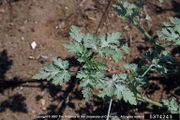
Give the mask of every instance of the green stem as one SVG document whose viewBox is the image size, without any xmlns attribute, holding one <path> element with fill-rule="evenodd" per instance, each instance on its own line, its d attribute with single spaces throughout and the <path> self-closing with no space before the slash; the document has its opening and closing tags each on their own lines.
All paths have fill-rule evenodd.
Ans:
<svg viewBox="0 0 180 120">
<path fill-rule="evenodd" d="M 139 94 L 137 94 L 138 100 L 142 101 L 143 102 L 147 102 L 151 104 L 159 107 L 163 107 L 164 106 L 160 103 L 152 100 Z"/>
<path fill-rule="evenodd" d="M 109 105 L 107 116 L 107 119 L 105 120 L 109 120 L 110 113 L 112 105 L 112 101 L 113 101 L 111 98 Z"/>
<path fill-rule="evenodd" d="M 146 38 L 151 41 L 153 40 L 153 39 L 149 33 L 143 28 L 145 27 L 139 26 L 136 27 L 144 34 L 145 38 Z"/>
<path fill-rule="evenodd" d="M 155 64 L 151 64 L 147 70 L 140 76 L 143 77 L 150 71 L 150 70 L 154 65 Z"/>
</svg>

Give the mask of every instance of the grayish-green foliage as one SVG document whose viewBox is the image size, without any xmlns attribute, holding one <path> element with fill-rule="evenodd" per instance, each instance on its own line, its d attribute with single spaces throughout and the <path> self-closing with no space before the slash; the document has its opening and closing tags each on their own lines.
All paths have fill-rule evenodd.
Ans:
<svg viewBox="0 0 180 120">
<path fill-rule="evenodd" d="M 162 39 L 173 42 L 178 45 L 180 45 L 180 19 L 176 17 L 171 17 L 169 22 L 164 23 L 162 27 L 161 31 L 158 32 L 159 37 Z"/>
<path fill-rule="evenodd" d="M 69 33 L 72 38 L 78 42 L 81 42 L 84 36 L 83 32 L 82 34 L 80 30 L 80 29 L 75 26 L 72 26 Z"/>
<path fill-rule="evenodd" d="M 122 59 L 123 53 L 123 52 L 126 53 L 128 53 L 128 49 L 127 44 L 122 45 L 121 44 L 121 41 L 118 40 L 122 39 L 122 37 L 121 33 L 117 32 L 115 33 L 109 33 L 105 35 L 99 37 L 100 41 L 100 46 L 99 55 L 103 57 L 109 57 L 113 56 L 111 57 L 116 61 L 118 61 L 121 57 Z M 121 45 L 121 51 L 119 48 L 120 46 Z"/>
<path fill-rule="evenodd" d="M 119 100 L 123 100 L 128 103 L 132 105 L 137 105 L 141 91 L 140 87 L 146 83 L 148 72 L 153 72 L 158 71 L 162 75 L 167 74 L 169 70 L 165 67 L 166 63 L 171 64 L 173 63 L 173 58 L 167 50 L 159 44 L 155 43 L 155 47 L 153 47 L 146 51 L 144 56 L 141 57 L 140 64 L 124 64 L 124 69 L 129 72 L 125 74 L 124 73 L 118 74 L 107 75 L 102 72 L 108 69 L 106 65 L 96 60 L 97 56 L 106 57 L 112 57 L 114 61 L 118 62 L 124 54 L 128 54 L 129 52 L 127 43 L 124 40 L 120 32 L 108 33 L 104 35 L 98 36 L 94 34 L 88 33 L 82 33 L 80 29 L 76 26 L 72 26 L 70 30 L 70 35 L 73 40 L 71 43 L 65 45 L 65 48 L 69 51 L 76 54 L 78 62 L 80 63 L 80 67 L 75 75 L 78 80 L 79 80 L 83 95 L 86 100 L 89 100 L 95 95 L 104 99 L 108 97 L 110 98 L 114 98 Z M 70 72 L 68 71 L 70 67 L 68 61 L 59 58 L 55 58 L 50 65 L 48 65 L 44 68 L 37 74 L 32 78 L 39 80 L 45 79 L 48 80 L 52 80 L 53 83 L 63 85 L 61 84 L 65 83 L 70 80 L 71 76 Z M 141 4 L 137 4 L 129 3 L 123 0 L 119 0 L 117 5 L 115 6 L 119 11 L 121 16 L 136 26 L 140 25 L 138 20 L 140 14 Z M 174 41 L 179 46 L 179 33 L 180 35 L 179 22 L 180 22 L 178 18 L 171 18 L 169 23 L 164 24 L 164 28 L 159 32 L 159 36 L 164 39 L 168 39 L 170 41 Z M 167 106 L 168 110 L 173 113 L 177 112 L 179 109 L 179 105 L 175 99 L 169 100 L 162 100 L 163 105 Z M 94 91 L 99 91 L 95 94 Z"/>
<path fill-rule="evenodd" d="M 180 104 L 178 103 L 176 98 L 174 97 L 172 97 L 168 99 L 163 99 L 162 101 L 164 105 L 168 108 L 168 110 L 172 113 L 180 114 Z"/>
<path fill-rule="evenodd" d="M 69 72 L 68 71 L 69 65 L 68 61 L 64 60 L 63 60 L 60 58 L 54 58 L 51 64 L 48 65 L 42 69 L 39 73 L 34 76 L 33 75 L 33 79 L 42 80 L 52 80 L 52 84 L 53 83 L 57 85 L 59 84 L 61 85 L 66 82 L 70 80 L 71 76 Z"/>
<path fill-rule="evenodd" d="M 134 93 L 134 86 L 130 85 L 131 83 L 134 79 L 129 80 L 128 76 L 125 74 L 116 74 L 109 77 L 102 73 L 102 71 L 107 69 L 107 66 L 97 61 L 95 56 L 93 55 L 99 55 L 103 57 L 112 57 L 115 61 L 119 60 L 123 53 L 128 53 L 128 47 L 126 43 L 125 44 L 121 34 L 121 33 L 118 32 L 114 33 L 108 33 L 102 36 L 97 36 L 93 34 L 87 33 L 88 34 L 82 33 L 78 27 L 72 26 L 70 30 L 70 36 L 75 40 L 71 43 L 64 46 L 71 52 L 76 53 L 78 57 L 77 59 L 81 64 L 82 66 L 78 72 L 76 77 L 80 80 L 80 86 L 82 89 L 83 96 L 88 100 L 92 97 L 94 93 L 92 92 L 95 90 L 99 90 L 99 92 L 98 96 L 103 98 L 106 97 L 115 97 L 120 100 L 124 100 L 125 102 L 129 102 L 130 104 L 135 105 L 137 104 L 136 93 Z M 70 79 L 70 75 L 68 71 L 69 66 L 68 62 L 63 60 L 59 58 L 55 58 L 52 63 L 41 70 L 38 74 L 34 76 L 34 79 L 39 79 L 37 80 L 43 79 L 52 80 L 53 83 L 58 84 L 62 84 Z"/>
<path fill-rule="evenodd" d="M 114 7 L 120 16 L 125 20 L 129 22 L 141 31 L 148 40 L 149 38 L 150 42 L 155 46 L 146 51 L 146 52 L 144 56 L 140 57 L 140 61 L 139 64 L 128 64 L 124 65 L 124 66 L 126 70 L 130 70 L 131 74 L 128 77 L 131 82 L 131 87 L 127 87 L 130 88 L 136 87 L 134 88 L 133 92 L 136 88 L 138 91 L 139 85 L 142 85 L 146 83 L 146 77 L 149 71 L 153 72 L 160 73 L 161 76 L 166 77 L 166 76 L 169 72 L 167 67 L 166 66 L 174 63 L 174 59 L 166 47 L 162 45 L 147 33 L 143 26 L 140 22 L 140 18 L 143 10 L 142 10 L 144 3 L 140 1 L 139 3 L 137 2 L 131 3 L 125 0 L 117 0 L 117 2 L 114 6 Z M 168 41 L 174 42 L 176 45 L 180 45 L 180 19 L 178 18 L 170 18 L 170 22 L 166 23 L 163 24 L 162 29 L 162 30 L 158 32 L 159 37 Z M 150 17 L 147 14 L 145 19 Z M 164 2 L 164 0 L 160 0 L 160 2 Z M 173 110 L 168 109 L 171 111 Z M 170 108 L 169 105 L 168 108 Z"/>
<path fill-rule="evenodd" d="M 117 2 L 114 6 L 114 7 L 120 16 L 124 19 L 133 24 L 137 26 L 139 23 L 139 18 L 141 14 L 141 11 L 143 6 L 143 2 L 139 1 L 139 3 L 130 3 L 126 0 L 117 0 Z M 148 15 L 147 17 L 149 17 Z"/>
<path fill-rule="evenodd" d="M 166 65 L 170 65 L 174 63 L 174 59 L 166 47 L 162 45 L 152 37 L 146 31 L 140 21 L 140 17 L 141 17 L 143 11 L 142 9 L 144 4 L 143 2 L 144 0 L 132 3 L 131 1 L 131 3 L 126 0 L 117 0 L 117 2 L 114 6 L 119 15 L 125 20 L 129 22 L 141 31 L 144 35 L 149 41 L 154 47 L 151 48 L 147 51 L 146 52 L 144 56 L 140 57 L 140 61 L 139 64 L 128 64 L 124 65 L 125 69 L 130 71 L 130 73 L 128 76 L 128 80 L 131 81 L 128 87 L 129 88 L 131 88 L 133 92 L 137 93 L 139 93 L 134 91 L 138 90 L 139 84 L 142 85 L 146 80 L 146 76 L 149 76 L 147 72 L 155 72 L 160 73 L 161 76 L 165 76 L 169 72 L 166 66 Z M 170 22 L 166 23 L 162 26 L 162 30 L 158 32 L 159 37 L 168 41 L 174 42 L 176 45 L 180 45 L 180 19 L 178 18 L 170 18 Z M 169 101 L 168 99 L 166 102 L 164 101 L 170 112 L 177 110 L 178 102 L 174 100 Z M 151 18 L 147 15 L 146 15 L 145 19 L 147 18 Z M 161 3 L 165 1 L 163 0 L 159 0 Z M 121 94 L 117 96 L 123 97 L 121 95 Z M 175 104 L 177 105 L 175 108 Z"/>
<path fill-rule="evenodd" d="M 71 52 L 73 52 L 79 55 L 79 57 L 81 57 L 85 54 L 88 54 L 90 48 L 95 54 L 99 54 L 102 57 L 112 57 L 116 62 L 121 59 L 124 53 L 128 53 L 128 46 L 125 42 L 124 44 L 124 39 L 122 38 L 122 34 L 118 32 L 112 33 L 108 33 L 102 36 L 98 36 L 94 34 L 86 33 L 86 34 L 81 32 L 79 28 L 75 26 L 72 26 L 70 30 L 70 35 L 74 40 L 75 41 L 69 44 L 66 44 L 65 47 L 66 48 Z"/>
<path fill-rule="evenodd" d="M 80 81 L 80 86 L 82 87 L 83 91 L 82 90 L 83 94 L 83 95 L 87 101 L 88 100 L 91 99 L 93 95 L 93 90 L 95 85 L 96 86 L 98 80 L 103 78 L 104 76 L 103 74 L 99 72 L 91 71 L 82 70 L 78 72 L 77 77 Z"/>
<path fill-rule="evenodd" d="M 123 53 L 128 53 L 128 47 L 126 43 L 124 43 L 124 41 L 122 37 L 122 34 L 118 32 L 112 33 L 108 33 L 104 35 L 100 36 L 97 36 L 93 34 L 87 33 L 88 34 L 82 33 L 80 32 L 79 28 L 78 28 L 74 26 L 71 28 L 70 34 L 73 39 L 77 39 L 73 42 L 64 46 L 71 52 L 75 52 L 78 56 L 78 61 L 83 64 L 81 70 L 77 73 L 77 77 L 80 81 L 80 85 L 82 88 L 83 95 L 87 100 L 91 98 L 93 94 L 93 89 L 101 89 L 101 93 L 97 96 L 102 97 L 109 97 L 116 96 L 119 100 L 123 98 L 124 101 L 134 105 L 138 104 L 137 103 L 135 94 L 132 91 L 127 84 L 121 84 L 120 80 L 117 79 L 117 75 L 113 75 L 112 78 L 105 77 L 105 75 L 100 71 L 108 69 L 107 68 L 107 66 L 100 63 L 93 57 L 92 56 L 93 54 L 97 54 L 101 56 L 102 57 L 111 57 L 116 61 L 117 61 L 121 58 Z M 119 75 L 120 79 L 124 75 Z M 121 87 L 123 89 L 118 89 Z M 75 34 L 79 34 L 80 35 L 75 35 Z M 78 39 L 76 37 L 80 37 Z"/>
<path fill-rule="evenodd" d="M 143 34 L 146 39 L 147 40 L 152 42 L 153 40 L 147 31 L 146 31 L 141 23 L 141 19 L 143 19 L 147 21 L 151 21 L 151 17 L 146 13 L 148 12 L 143 11 L 143 8 L 145 4 L 145 1 L 144 0 L 140 0 L 132 2 L 130 2 L 127 0 L 117 0 L 116 5 L 115 3 L 114 7 L 117 12 L 119 16 L 120 15 L 122 19 L 123 19 L 135 26 L 139 31 L 143 33 Z"/>
<path fill-rule="evenodd" d="M 101 91 L 98 95 L 98 96 L 103 98 L 106 97 L 111 97 L 115 96 L 118 97 L 116 98 L 120 100 L 122 99 L 126 102 L 128 102 L 133 105 L 137 105 L 136 93 L 137 92 L 132 89 L 133 88 L 130 84 L 127 74 L 115 74 L 111 77 L 113 78 L 104 78 L 98 82 L 96 87 L 101 89 Z"/>
<path fill-rule="evenodd" d="M 112 115 L 111 120 L 122 120 L 117 116 L 113 116 Z"/>
</svg>

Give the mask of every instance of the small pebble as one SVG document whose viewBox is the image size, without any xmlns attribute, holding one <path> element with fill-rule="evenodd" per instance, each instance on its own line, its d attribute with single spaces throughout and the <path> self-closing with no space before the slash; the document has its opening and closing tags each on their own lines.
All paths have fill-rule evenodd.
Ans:
<svg viewBox="0 0 180 120">
<path fill-rule="evenodd" d="M 34 50 L 37 46 L 37 44 L 34 40 L 31 44 L 31 48 Z"/>
<path fill-rule="evenodd" d="M 28 59 L 33 60 L 37 59 L 33 56 L 29 56 Z"/>
<path fill-rule="evenodd" d="M 66 5 L 65 9 L 68 10 L 68 7 Z"/>
<path fill-rule="evenodd" d="M 44 106 L 45 106 L 46 102 L 46 100 L 45 99 L 41 99 L 41 105 Z"/>
<path fill-rule="evenodd" d="M 46 109 L 46 107 L 43 107 L 42 110 L 45 111 Z"/>
<path fill-rule="evenodd" d="M 32 110 L 32 113 L 36 113 L 36 111 L 34 110 Z"/>
<path fill-rule="evenodd" d="M 23 87 L 20 87 L 20 90 L 23 90 Z"/>
<path fill-rule="evenodd" d="M 25 39 L 22 35 L 21 40 L 23 40 L 24 42 Z"/>
</svg>

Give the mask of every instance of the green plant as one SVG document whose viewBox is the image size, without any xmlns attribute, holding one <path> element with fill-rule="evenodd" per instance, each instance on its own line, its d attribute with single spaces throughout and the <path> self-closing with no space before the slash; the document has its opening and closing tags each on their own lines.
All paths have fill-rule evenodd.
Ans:
<svg viewBox="0 0 180 120">
<path fill-rule="evenodd" d="M 71 43 L 65 45 L 65 49 L 66 48 L 71 52 L 76 53 L 78 62 L 82 65 L 81 66 L 77 72 L 77 76 L 76 76 L 80 81 L 80 85 L 83 89 L 82 91 L 84 96 L 87 100 L 90 99 L 93 94 L 93 90 L 96 89 L 103 88 L 103 84 L 105 86 L 109 84 L 112 80 L 109 79 L 112 79 L 108 77 L 101 71 L 109 69 L 108 68 L 105 64 L 98 62 L 96 58 L 98 56 L 104 57 L 108 57 L 112 56 L 112 57 L 116 62 L 121 58 L 124 53 L 128 53 L 128 47 L 123 38 L 122 37 L 121 33 L 118 32 L 114 33 L 109 33 L 105 35 L 101 36 L 95 36 L 97 35 L 86 33 L 88 34 L 81 33 L 80 29 L 75 26 L 72 26 L 70 32 L 70 36 L 75 40 Z M 38 74 L 33 77 L 35 79 L 41 80 L 42 79 L 52 80 L 53 83 L 62 85 L 64 83 L 70 80 L 70 75 L 72 75 L 70 71 L 69 70 L 70 67 L 68 61 L 64 60 L 60 58 L 54 58 L 51 64 L 42 69 Z M 114 94 L 112 91 L 110 91 L 106 93 L 103 93 L 105 97 L 105 95 L 110 96 Z M 106 86 L 109 87 L 116 87 L 114 86 Z M 115 82 L 115 76 L 113 76 Z"/>
<path fill-rule="evenodd" d="M 144 2 L 146 1 L 142 0 L 137 1 L 139 2 L 133 3 L 129 3 L 128 1 L 124 0 L 116 0 L 116 4 L 114 4 L 114 7 L 115 9 L 122 18 L 127 21 L 131 24 L 138 28 L 144 35 L 144 37 L 150 41 L 152 41 L 152 39 L 150 35 L 148 33 L 144 28 L 142 24 L 141 23 L 140 19 L 141 19 L 144 14 L 146 16 L 143 18 L 149 20 L 150 18 L 150 16 L 146 14 L 143 13 L 142 10 L 143 12 L 143 7 L 145 3 Z"/>
<path fill-rule="evenodd" d="M 126 20 L 140 30 L 145 37 L 147 41 L 145 42 L 150 42 L 154 47 L 148 49 L 144 56 L 140 57 L 140 61 L 141 65 L 138 65 L 140 69 L 135 71 L 142 71 L 143 68 L 147 70 L 142 75 L 144 78 L 144 75 L 148 73 L 150 71 L 158 71 L 158 74 L 159 72 L 161 76 L 166 76 L 169 72 L 167 67 L 165 66 L 168 64 L 173 65 L 175 60 L 168 49 L 166 45 L 161 43 L 161 40 L 155 38 L 150 35 L 145 29 L 141 23 L 140 19 L 141 15 L 143 12 L 143 7 L 145 3 L 145 1 L 144 0 L 140 0 L 139 2 L 134 3 L 130 3 L 124 0 L 117 0 L 117 2 L 114 6 L 114 7 L 120 16 L 125 20 Z M 163 24 L 160 31 L 157 32 L 159 38 L 164 40 L 164 42 L 172 42 L 176 44 L 177 45 L 179 45 L 180 41 L 180 31 L 179 27 L 180 23 L 180 19 L 171 17 L 169 22 Z M 167 107 L 170 112 L 175 113 L 179 113 L 179 104 L 177 99 L 173 98 L 174 99 L 170 98 L 166 100 L 162 100 L 162 101 L 159 105 L 159 107 Z M 159 1 L 162 2 L 164 1 Z M 148 99 L 147 102 L 149 101 Z"/>
<path fill-rule="evenodd" d="M 141 14 L 144 2 L 134 3 L 130 3 L 123 0 L 119 0 L 114 7 L 122 17 L 125 21 L 126 20 L 139 29 L 149 41 L 154 47 L 149 48 L 144 55 L 140 57 L 140 64 L 137 63 L 127 64 L 124 65 L 124 69 L 129 72 L 125 73 L 107 74 L 105 71 L 109 69 L 107 65 L 98 61 L 98 56 L 103 58 L 112 57 L 115 62 L 119 62 L 124 54 L 129 54 L 128 45 L 120 32 L 110 33 L 100 36 L 95 35 L 97 34 L 86 33 L 82 33 L 80 29 L 76 26 L 72 26 L 70 30 L 70 36 L 75 40 L 70 43 L 65 45 L 65 48 L 69 51 L 75 54 L 78 61 L 80 65 L 77 71 L 70 71 L 71 66 L 69 65 L 68 61 L 60 58 L 54 58 L 51 64 L 42 69 L 39 73 L 34 76 L 33 79 L 41 80 L 44 79 L 51 80 L 54 84 L 58 85 L 58 84 L 62 85 L 71 80 L 71 76 L 75 76 L 80 82 L 80 86 L 82 89 L 82 94 L 86 100 L 90 100 L 94 95 L 104 99 L 109 98 L 110 102 L 107 119 L 109 119 L 110 112 L 113 99 L 114 100 L 123 100 L 128 103 L 132 105 L 138 105 L 139 102 L 147 102 L 153 105 L 160 107 L 167 107 L 170 112 L 175 113 L 179 113 L 179 103 L 173 98 L 168 99 L 161 102 L 157 102 L 150 99 L 142 95 L 142 85 L 147 84 L 147 80 L 149 76 L 149 72 L 158 72 L 162 76 L 167 76 L 169 69 L 165 66 L 168 64 L 173 64 L 175 58 L 173 58 L 169 51 L 161 42 L 150 35 L 144 28 L 141 23 L 139 18 Z M 171 18 L 169 23 L 165 23 L 161 30 L 158 32 L 159 38 L 161 38 L 175 43 L 179 45 L 180 38 L 179 19 L 177 18 Z"/>
<path fill-rule="evenodd" d="M 161 31 L 158 32 L 158 34 L 160 38 L 168 41 L 173 42 L 177 45 L 180 45 L 180 19 L 175 17 L 171 17 L 170 20 L 170 22 L 167 22 L 162 25 L 162 27 Z"/>
</svg>

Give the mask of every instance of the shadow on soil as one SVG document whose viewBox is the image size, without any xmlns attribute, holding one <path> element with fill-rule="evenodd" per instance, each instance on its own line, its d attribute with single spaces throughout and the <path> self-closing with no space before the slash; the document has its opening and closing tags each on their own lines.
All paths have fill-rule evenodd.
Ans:
<svg viewBox="0 0 180 120">
<path fill-rule="evenodd" d="M 16 94 L 12 96 L 8 96 L 8 98 L 4 100 L 1 100 L 0 103 L 0 112 L 2 112 L 6 110 L 7 109 L 8 109 L 14 112 L 25 112 L 26 114 L 27 110 L 25 102 L 26 98 L 20 94 Z M 6 87 L 10 84 L 6 82 L 10 82 L 12 80 L 8 81 L 6 80 L 5 75 L 6 73 L 10 68 L 13 63 L 13 62 L 10 58 L 9 60 L 8 54 L 6 50 L 2 50 L 4 51 L 0 52 L 0 92 L 2 95 L 4 90 L 9 88 L 10 87 Z M 14 85 L 13 83 L 9 85 Z"/>
<path fill-rule="evenodd" d="M 6 110 L 7 109 L 11 110 L 13 112 L 20 112 L 27 113 L 28 111 L 27 112 L 27 107 L 25 102 L 26 98 L 20 94 L 16 94 L 12 96 L 7 98 L 7 100 L 1 101 L 0 104 L 0 112 L 2 112 Z"/>
<path fill-rule="evenodd" d="M 152 94 L 156 91 L 160 89 L 159 85 L 162 85 L 163 87 L 163 91 L 166 91 L 166 94 L 172 93 L 173 92 L 176 96 L 180 95 L 180 86 L 179 88 L 180 80 L 179 82 L 180 78 L 180 62 L 176 56 L 179 56 L 180 54 L 180 47 L 176 47 L 172 49 L 171 53 L 174 59 L 174 60 L 173 64 L 169 64 L 166 62 L 163 63 L 166 68 L 168 69 L 168 73 L 164 76 L 160 76 L 154 77 L 150 75 L 150 77 L 148 77 L 148 81 L 149 80 L 155 81 L 155 84 L 154 82 L 147 84 L 149 85 L 144 86 L 145 90 L 147 94 Z M 150 47 L 140 45 L 139 47 L 138 45 L 138 49 L 141 54 L 144 54 Z M 136 63 L 140 65 L 141 65 L 141 59 L 139 58 L 137 58 L 133 60 L 132 63 Z"/>
<path fill-rule="evenodd" d="M 9 58 L 7 52 L 7 50 L 2 50 L 4 51 L 0 52 L 0 81 L 4 80 L 5 79 L 5 75 L 6 73 L 10 68 L 13 63 L 14 62 L 10 59 Z"/>
</svg>

